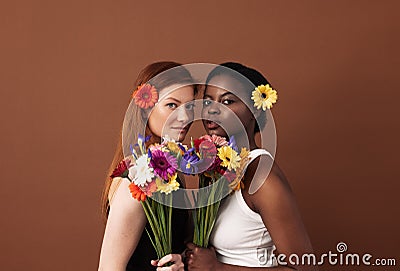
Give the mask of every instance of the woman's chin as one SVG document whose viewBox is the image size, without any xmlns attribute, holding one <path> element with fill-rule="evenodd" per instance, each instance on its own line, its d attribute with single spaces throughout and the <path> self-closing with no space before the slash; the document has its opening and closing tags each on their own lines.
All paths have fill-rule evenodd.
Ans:
<svg viewBox="0 0 400 271">
<path fill-rule="evenodd" d="M 182 132 L 180 133 L 169 133 L 167 136 L 168 138 L 178 142 L 180 142 L 184 140 L 187 133 L 186 132 Z"/>
<path fill-rule="evenodd" d="M 206 129 L 207 134 L 210 135 L 214 135 L 223 137 L 227 137 L 227 134 L 223 131 L 220 130 L 222 129 Z"/>
</svg>

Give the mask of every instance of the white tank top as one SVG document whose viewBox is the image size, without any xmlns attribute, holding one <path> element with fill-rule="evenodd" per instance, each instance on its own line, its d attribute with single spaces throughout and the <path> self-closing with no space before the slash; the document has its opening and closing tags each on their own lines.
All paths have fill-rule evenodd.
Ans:
<svg viewBox="0 0 400 271">
<path fill-rule="evenodd" d="M 219 261 L 228 264 L 251 267 L 266 267 L 277 266 L 275 259 L 272 255 L 275 247 L 270 235 L 264 224 L 260 215 L 252 210 L 247 204 L 243 197 L 240 189 L 222 201 L 214 228 L 210 238 L 210 242 L 215 248 L 217 255 Z M 270 153 L 262 149 L 257 149 L 250 152 L 250 162 L 260 155 L 266 154 L 272 157 Z"/>
</svg>

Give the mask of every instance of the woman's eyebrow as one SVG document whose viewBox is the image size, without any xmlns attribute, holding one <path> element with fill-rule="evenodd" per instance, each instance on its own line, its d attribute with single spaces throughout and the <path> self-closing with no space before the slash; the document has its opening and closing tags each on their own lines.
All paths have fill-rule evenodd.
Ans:
<svg viewBox="0 0 400 271">
<path fill-rule="evenodd" d="M 181 103 L 181 101 L 173 97 L 168 97 L 164 99 L 167 100 L 172 100 L 178 103 Z"/>
<path fill-rule="evenodd" d="M 219 97 L 222 98 L 229 95 L 234 95 L 234 94 L 230 92 L 226 92 Z M 204 98 L 213 98 L 211 95 L 207 94 L 206 95 L 205 93 Z"/>
<path fill-rule="evenodd" d="M 226 92 L 220 96 L 221 98 L 229 95 L 234 95 L 234 94 L 230 92 Z"/>
</svg>

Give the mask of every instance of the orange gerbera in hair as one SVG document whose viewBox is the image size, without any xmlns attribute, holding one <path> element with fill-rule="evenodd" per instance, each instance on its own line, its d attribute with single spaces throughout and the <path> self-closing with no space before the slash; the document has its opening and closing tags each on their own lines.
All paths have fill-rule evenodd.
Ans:
<svg viewBox="0 0 400 271">
<path fill-rule="evenodd" d="M 132 182 L 131 184 L 130 182 L 129 188 L 133 198 L 137 199 L 139 201 L 145 201 L 146 199 L 146 195 L 144 191 Z"/>
<path fill-rule="evenodd" d="M 149 84 L 142 84 L 136 89 L 132 95 L 132 96 L 135 100 L 135 103 L 140 107 L 146 109 L 154 106 L 155 104 L 158 100 L 158 93 L 155 87 Z"/>
</svg>

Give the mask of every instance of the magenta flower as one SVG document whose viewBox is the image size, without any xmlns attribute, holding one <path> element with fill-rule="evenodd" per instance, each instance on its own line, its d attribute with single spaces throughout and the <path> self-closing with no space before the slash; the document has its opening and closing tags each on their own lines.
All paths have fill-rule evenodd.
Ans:
<svg viewBox="0 0 400 271">
<path fill-rule="evenodd" d="M 175 157 L 158 149 L 154 149 L 151 153 L 150 167 L 152 167 L 154 171 L 154 173 L 163 179 L 166 180 L 176 172 L 177 165 L 177 161 Z"/>
</svg>

